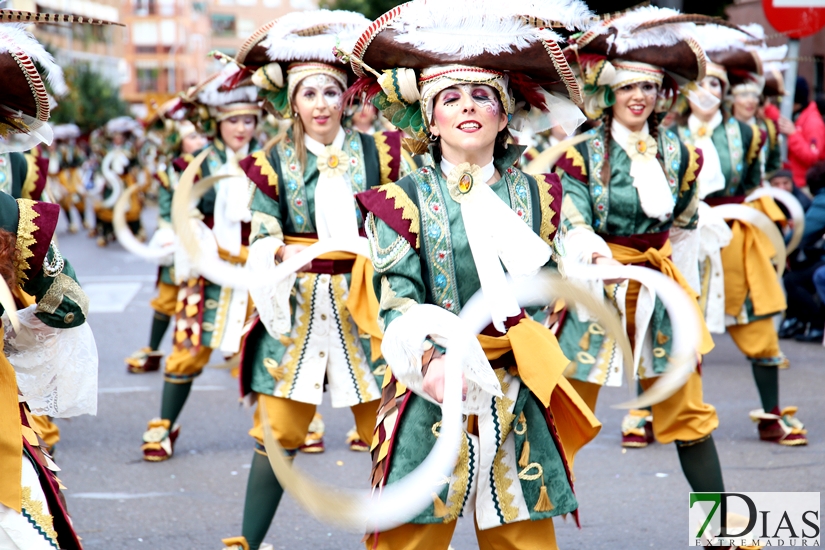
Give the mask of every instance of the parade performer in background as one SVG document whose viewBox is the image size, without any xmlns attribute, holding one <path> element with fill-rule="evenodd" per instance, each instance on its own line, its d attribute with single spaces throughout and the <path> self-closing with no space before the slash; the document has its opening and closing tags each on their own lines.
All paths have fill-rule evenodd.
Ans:
<svg viewBox="0 0 825 550">
<path fill-rule="evenodd" d="M 72 216 L 72 209 L 76 209 L 79 215 L 82 226 L 86 229 L 91 229 L 91 225 L 86 220 L 85 188 L 82 179 L 81 168 L 86 159 L 85 154 L 76 141 L 81 135 L 81 131 L 76 124 L 62 124 L 54 127 L 54 136 L 55 142 L 53 146 L 55 156 L 49 162 L 56 162 L 58 171 L 57 178 L 60 188 L 55 197 L 66 215 L 69 226 L 68 231 L 73 234 L 78 232 L 78 226 Z"/>
<path fill-rule="evenodd" d="M 79 550 L 81 545 L 68 516 L 55 473 L 57 469 L 39 435 L 32 413 L 55 416 L 71 416 L 96 412 L 97 382 L 97 356 L 94 340 L 86 321 L 89 301 L 78 284 L 73 270 L 52 242 L 60 211 L 58 205 L 23 199 L 0 193 L 0 254 L 4 284 L 31 299 L 31 304 L 19 311 L 12 300 L 3 299 L 3 352 L 0 356 L 0 478 L 0 546 L 9 549 L 42 550 L 53 548 Z M 46 50 L 29 34 L 16 25 L 2 24 L 0 28 L 0 41 L 4 46 L 0 59 L 0 66 L 4 67 L 4 85 L 0 92 L 0 104 L 15 107 L 0 114 L 0 153 L 25 150 L 51 141 L 51 131 L 46 124 L 50 110 L 43 80 L 60 81 L 62 73 Z M 54 14 L 35 14 L 4 9 L 0 21 L 26 21 L 71 22 L 70 18 Z"/>
<path fill-rule="evenodd" d="M 240 163 L 255 186 L 252 202 L 252 232 L 248 268 L 254 280 L 266 280 L 268 269 L 314 243 L 333 237 L 357 239 L 364 222 L 352 195 L 398 179 L 402 162 L 400 133 L 380 131 L 370 135 L 341 127 L 345 96 L 352 72 L 332 54 L 337 41 L 351 45 L 370 22 L 360 13 L 321 10 L 288 14 L 260 28 L 246 43 L 236 58 L 260 88 L 267 109 L 293 121 L 290 130 L 269 150 L 255 153 Z M 376 298 L 369 291 L 370 259 L 348 253 L 332 253 L 314 261 L 293 278 L 278 285 L 268 285 L 252 292 L 260 318 L 245 343 L 241 372 L 243 393 L 258 399 L 251 435 L 256 443 L 249 476 L 241 537 L 223 539 L 228 549 L 257 550 L 261 545 L 284 493 L 267 460 L 260 409 L 265 407 L 273 434 L 291 458 L 303 446 L 327 387 L 334 408 L 351 407 L 359 441 L 371 442 L 380 392 L 380 378 L 385 366 L 380 356 Z"/>
<path fill-rule="evenodd" d="M 217 175 L 237 176 L 222 180 L 204 195 L 194 208 L 197 216 L 202 217 L 201 236 L 204 240 L 203 247 L 230 264 L 242 265 L 246 262 L 251 215 L 248 205 L 249 197 L 248 183 L 239 165 L 240 161 L 260 147 L 253 137 L 262 114 L 257 102 L 257 89 L 252 85 L 238 87 L 230 91 L 221 91 L 221 87 L 237 73 L 237 67 L 231 66 L 183 94 L 184 106 L 198 130 L 213 137 L 213 141 L 198 153 L 206 153 L 205 161 L 196 169 L 200 178 Z M 214 349 L 226 356 L 232 356 L 239 352 L 244 326 L 253 308 L 246 289 L 234 289 L 216 284 L 202 277 L 183 250 L 175 257 L 175 278 L 180 285 L 175 308 L 176 318 L 172 353 L 166 360 L 160 417 L 151 420 L 143 437 L 142 451 L 144 460 L 156 462 L 171 459 L 180 428 L 176 421 L 189 395 L 193 381 L 203 371 Z M 184 155 L 173 162 L 179 171 L 184 171 L 189 164 L 188 156 Z"/>
<path fill-rule="evenodd" d="M 168 118 L 162 112 L 158 114 L 158 122 L 163 128 L 163 161 L 158 163 L 158 168 L 155 174 L 158 184 L 158 227 L 150 246 L 155 242 L 162 243 L 174 242 L 174 233 L 171 222 L 171 211 L 172 199 L 179 174 L 172 163 L 175 158 L 182 158 L 184 162 L 191 162 L 195 153 L 203 149 L 208 144 L 206 139 L 189 120 L 175 120 Z M 157 296 L 149 303 L 154 311 L 148 346 L 142 348 L 126 358 L 127 369 L 131 374 L 158 371 L 164 354 L 158 349 L 162 340 L 176 311 L 179 287 L 175 280 L 174 265 L 159 265 L 156 285 L 158 290 Z"/>
<path fill-rule="evenodd" d="M 95 206 L 97 245 L 103 248 L 115 239 L 112 223 L 113 208 L 121 193 L 128 187 L 137 185 L 136 174 L 137 167 L 136 154 L 143 130 L 139 122 L 129 116 L 122 116 L 108 121 L 105 127 L 105 132 L 108 146 L 100 164 L 102 178 L 99 191 L 100 197 Z M 142 198 L 136 192 L 132 197 L 126 218 L 133 233 L 145 238 L 141 225 L 140 218 L 142 207 Z"/>
<path fill-rule="evenodd" d="M 505 271 L 516 280 L 555 263 L 551 258 L 559 220 L 562 187 L 556 174 L 529 176 L 515 167 L 522 150 L 510 143 L 510 130 L 521 130 L 528 124 L 538 132 L 559 124 L 572 134 L 585 117 L 568 97 L 580 98 L 580 89 L 559 47 L 560 36 L 549 28 L 582 25 L 592 16 L 584 4 L 564 1 L 545 3 L 530 13 L 512 12 L 501 2 L 439 3 L 412 1 L 385 14 L 359 38 L 351 55 L 352 65 L 378 108 L 408 134 L 417 153 L 429 147 L 434 162 L 397 181 L 356 196 L 367 215 L 365 223 L 375 270 L 373 284 L 380 301 L 379 320 L 384 330 L 408 320 L 416 308 L 436 306 L 456 315 L 479 289 L 493 321 L 478 337 L 503 392 L 498 398 L 475 385 L 465 387 L 467 420 L 455 470 L 433 488 L 432 504 L 402 526 L 368 535 L 364 546 L 369 549 L 448 548 L 459 515 L 473 516 L 479 549 L 556 548 L 553 517 L 571 513 L 578 519 L 570 466 L 577 451 L 599 431 L 599 423 L 561 374 L 569 362 L 552 333 L 524 313 L 506 282 Z M 424 355 L 406 364 L 394 364 L 386 371 L 372 448 L 373 466 L 371 481 L 376 494 L 412 472 L 431 451 L 439 434 L 446 359 L 445 349 L 428 338 Z"/>
<path fill-rule="evenodd" d="M 779 408 L 779 368 L 788 363 L 780 349 L 778 336 L 772 317 L 786 309 L 785 297 L 771 260 L 777 252 L 767 235 L 752 222 L 741 219 L 729 219 L 727 224 L 732 232 L 729 241 L 713 250 L 706 250 L 711 243 L 703 234 L 699 257 L 700 279 L 696 287 L 703 294 L 700 301 L 711 329 L 716 332 L 728 331 L 737 346 L 750 362 L 763 409 L 751 411 L 750 416 L 757 423 L 760 439 L 788 446 L 806 445 L 807 441 L 803 424 L 795 417 L 796 407 Z M 746 196 L 761 186 L 763 177 L 759 156 L 766 137 L 757 127 L 741 122 L 718 106 L 706 108 L 689 101 L 689 117 L 677 130 L 684 141 L 702 149 L 705 165 L 698 179 L 699 197 L 710 206 L 745 203 L 765 216 L 767 225 L 785 222 L 785 216 L 772 198 L 765 196 L 746 203 Z M 751 81 L 761 81 L 759 57 L 744 43 L 749 37 L 740 31 L 718 26 L 704 26 L 697 35 L 709 58 L 707 76 L 700 80 L 701 86 L 721 100 L 731 88 L 731 79 L 751 73 Z"/>
<path fill-rule="evenodd" d="M 706 58 L 691 36 L 697 26 L 681 21 L 676 11 L 645 6 L 594 26 L 576 38 L 568 50 L 570 58 L 579 60 L 579 73 L 586 90 L 585 105 L 589 118 L 601 118 L 603 124 L 589 133 L 590 139 L 570 150 L 556 164 L 564 171 L 562 215 L 567 234 L 565 241 L 566 261 L 600 265 L 640 265 L 657 270 L 675 281 L 695 300 L 690 270 L 697 271 L 694 254 L 683 264 L 678 258 L 697 245 L 697 177 L 703 165 L 700 151 L 681 142 L 673 131 L 659 129 L 656 111 L 668 111 L 681 84 L 703 77 Z M 704 402 L 702 380 L 698 368 L 671 397 L 653 406 L 652 426 L 646 427 L 648 412 L 631 411 L 622 422 L 623 446 L 644 446 L 654 437 L 661 443 L 675 443 L 684 475 L 694 491 L 724 491 L 721 469 L 712 435 L 719 423 L 715 408 Z M 650 388 L 667 369 L 674 337 L 671 321 L 660 298 L 638 281 L 599 282 L 594 290 L 614 304 L 625 323 L 633 353 L 634 377 L 644 390 Z M 566 313 L 559 338 L 563 350 L 573 361 L 565 373 L 584 400 L 594 409 L 602 386 L 621 386 L 623 378 L 622 355 L 615 341 L 584 311 L 573 308 Z M 713 342 L 702 322 L 702 340 L 698 355 L 711 351 Z M 683 93 L 700 93 L 683 87 Z"/>
</svg>

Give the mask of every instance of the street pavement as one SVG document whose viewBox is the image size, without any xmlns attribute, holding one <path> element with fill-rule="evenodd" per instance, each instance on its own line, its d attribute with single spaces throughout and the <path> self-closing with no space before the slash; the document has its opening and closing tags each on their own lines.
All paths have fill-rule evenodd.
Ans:
<svg viewBox="0 0 825 550">
<path fill-rule="evenodd" d="M 56 421 L 62 432 L 56 455 L 70 513 L 87 550 L 178 549 L 221 549 L 220 538 L 240 535 L 248 468 L 253 455 L 252 439 L 247 435 L 252 414 L 239 403 L 237 383 L 226 369 L 208 368 L 197 380 L 179 422 L 182 427 L 172 461 L 148 463 L 141 460 L 140 443 L 147 421 L 159 413 L 163 374 L 128 375 L 122 359 L 147 343 L 152 313 L 148 303 L 153 296 L 155 267 L 127 253 L 117 243 L 101 250 L 83 234 L 67 235 L 63 219 L 58 232 L 60 249 L 74 266 L 91 299 L 90 321 L 100 354 L 98 415 Z M 688 486 L 683 476 L 674 446 L 654 444 L 646 449 L 624 451 L 620 446 L 621 411 L 610 407 L 631 397 L 628 387 L 603 390 L 596 414 L 604 424 L 601 434 L 576 457 L 575 473 L 582 525 L 579 530 L 571 519 L 555 521 L 559 548 L 616 549 L 673 549 L 687 546 Z M 781 372 L 781 405 L 799 405 L 799 416 L 806 424 L 811 444 L 803 448 L 787 448 L 760 442 L 747 412 L 759 407 L 750 367 L 727 336 L 720 336 L 702 371 L 706 400 L 717 407 L 721 427 L 714 433 L 728 491 L 822 491 L 825 487 L 825 406 L 821 400 L 825 383 L 825 350 L 821 345 L 783 341 L 783 349 L 793 363 L 790 369 Z M 332 410 L 327 403 L 320 407 L 326 424 L 326 453 L 319 455 L 300 455 L 294 464 L 318 479 L 344 487 L 366 488 L 370 462 L 368 454 L 351 452 L 345 444 L 345 433 L 354 425 L 349 409 Z M 331 528 L 306 515 L 290 497 L 284 497 L 266 540 L 277 548 L 360 549 L 362 535 Z M 465 517 L 460 520 L 451 546 L 456 550 L 477 549 L 472 521 Z M 144 212 L 147 226 L 153 226 L 153 211 Z M 224 361 L 216 353 L 211 360 L 216 366 Z M 172 348 L 168 334 L 162 349 Z"/>
</svg>

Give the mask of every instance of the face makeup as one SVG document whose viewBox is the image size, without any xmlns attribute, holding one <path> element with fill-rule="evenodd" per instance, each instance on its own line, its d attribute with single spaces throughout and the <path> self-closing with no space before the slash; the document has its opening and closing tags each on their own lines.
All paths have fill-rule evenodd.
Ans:
<svg viewBox="0 0 825 550">
<path fill-rule="evenodd" d="M 641 131 L 654 109 L 658 93 L 658 86 L 652 82 L 640 82 L 626 85 L 614 90 L 615 100 L 612 110 L 614 119 L 633 132 Z"/>
<path fill-rule="evenodd" d="M 442 154 L 450 163 L 457 164 L 468 162 L 482 166 L 487 165 L 492 160 L 496 137 L 506 126 L 508 121 L 494 88 L 484 85 L 457 84 L 441 91 L 435 98 L 433 112 L 433 119 L 430 126 L 431 133 L 440 137 Z"/>
<path fill-rule="evenodd" d="M 340 85 L 337 81 L 324 74 L 318 74 L 307 77 L 298 85 L 292 104 L 300 119 L 307 135 L 325 145 L 331 144 L 337 134 L 341 124 L 343 95 Z"/>
</svg>

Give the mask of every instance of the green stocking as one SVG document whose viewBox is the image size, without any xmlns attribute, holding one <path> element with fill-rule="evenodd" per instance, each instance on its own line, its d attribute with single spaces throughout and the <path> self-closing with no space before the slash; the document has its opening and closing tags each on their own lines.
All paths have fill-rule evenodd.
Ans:
<svg viewBox="0 0 825 550">
<path fill-rule="evenodd" d="M 191 381 L 183 383 L 173 383 L 166 381 L 164 383 L 161 408 L 161 418 L 166 419 L 170 421 L 170 429 L 174 426 L 175 422 L 181 411 L 189 395 L 192 385 Z"/>
<path fill-rule="evenodd" d="M 682 469 L 689 484 L 694 492 L 724 492 L 724 486 L 719 459 L 712 436 L 708 436 L 708 438 L 698 443 L 686 442 L 677 443 L 677 449 Z"/>
<path fill-rule="evenodd" d="M 152 327 L 151 329 L 149 346 L 153 352 L 154 351 L 158 350 L 161 342 L 168 328 L 170 321 L 170 316 L 155 311 L 153 318 Z"/>
<path fill-rule="evenodd" d="M 762 366 L 752 363 L 752 370 L 763 408 L 766 413 L 769 413 L 778 407 L 778 394 L 779 390 L 778 371 L 778 367 L 774 366 Z"/>
<path fill-rule="evenodd" d="M 273 519 L 284 491 L 274 473 L 266 456 L 255 451 L 252 461 L 248 480 L 244 510 L 242 533 L 249 545 L 250 550 L 258 550 L 265 537 Z"/>
</svg>

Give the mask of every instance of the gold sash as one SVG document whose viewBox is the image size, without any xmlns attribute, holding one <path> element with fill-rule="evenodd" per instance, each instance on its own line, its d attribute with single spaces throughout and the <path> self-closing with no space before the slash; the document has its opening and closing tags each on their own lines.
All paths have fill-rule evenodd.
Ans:
<svg viewBox="0 0 825 550">
<path fill-rule="evenodd" d="M 489 360 L 497 359 L 509 351 L 513 351 L 519 376 L 527 386 L 552 413 L 558 434 L 568 460 L 571 465 L 577 452 L 597 435 L 601 428 L 601 424 L 586 404 L 562 374 L 570 362 L 563 353 L 554 335 L 544 326 L 529 318 L 523 318 L 503 336 L 497 337 L 478 335 L 478 339 Z"/>
<path fill-rule="evenodd" d="M 703 355 L 708 353 L 713 349 L 714 345 L 698 303 L 698 294 L 689 284 L 670 258 L 672 254 L 672 246 L 670 240 L 667 240 L 661 249 L 649 248 L 645 251 L 641 252 L 633 248 L 613 243 L 607 243 L 615 259 L 623 264 L 641 264 L 647 262 L 666 276 L 680 285 L 691 298 L 700 323 L 702 340 L 699 352 Z"/>
</svg>

